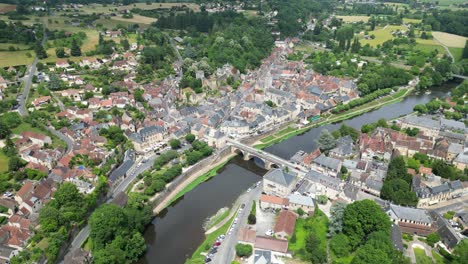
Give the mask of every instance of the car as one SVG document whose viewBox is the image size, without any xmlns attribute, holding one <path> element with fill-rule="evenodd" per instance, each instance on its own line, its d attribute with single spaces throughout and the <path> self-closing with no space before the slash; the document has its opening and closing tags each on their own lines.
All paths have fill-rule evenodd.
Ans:
<svg viewBox="0 0 468 264">
<path fill-rule="evenodd" d="M 257 186 L 261 184 L 261 181 L 258 181 L 256 184 Z"/>
<path fill-rule="evenodd" d="M 210 258 L 214 257 L 214 255 L 215 254 L 211 253 L 209 254 L 208 255 L 209 259 Z"/>
<path fill-rule="evenodd" d="M 230 230 L 227 234 L 227 235 L 231 235 L 232 233 Z"/>
<path fill-rule="evenodd" d="M 212 259 L 208 257 L 205 259 L 205 263 L 208 263 L 212 261 Z"/>
<path fill-rule="evenodd" d="M 241 207 L 241 209 L 244 209 L 245 208 L 245 204 L 242 204 Z"/>
<path fill-rule="evenodd" d="M 221 244 L 221 242 L 219 241 L 216 242 L 212 245 L 216 246 L 220 246 Z"/>
<path fill-rule="evenodd" d="M 217 250 L 214 246 L 210 251 L 211 254 L 213 254 L 217 253 Z"/>
<path fill-rule="evenodd" d="M 252 190 L 251 189 L 252 188 L 247 189 L 247 193 L 248 193 Z"/>
<path fill-rule="evenodd" d="M 225 235 L 220 235 L 219 237 L 222 239 L 226 238 L 225 237 Z"/>
</svg>

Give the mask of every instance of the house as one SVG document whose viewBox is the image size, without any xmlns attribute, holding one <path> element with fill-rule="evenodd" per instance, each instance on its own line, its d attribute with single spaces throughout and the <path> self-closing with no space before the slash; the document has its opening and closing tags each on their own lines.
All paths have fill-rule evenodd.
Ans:
<svg viewBox="0 0 468 264">
<path fill-rule="evenodd" d="M 80 63 L 80 66 L 83 67 L 87 66 L 93 69 L 97 69 L 100 68 L 101 64 L 98 60 L 97 58 L 91 57 L 86 57 L 85 59 L 84 57 Z"/>
<path fill-rule="evenodd" d="M 342 164 L 341 160 L 325 156 L 326 155 L 322 154 L 312 161 L 312 168 L 318 171 L 329 175 L 333 177 L 338 177 L 339 174 L 341 169 Z"/>
<path fill-rule="evenodd" d="M 149 151 L 149 149 L 153 147 L 159 142 L 163 140 L 164 136 L 164 128 L 160 126 L 150 126 L 142 129 L 138 132 L 130 135 L 130 139 L 134 145 L 136 151 L 139 152 L 144 152 Z"/>
<path fill-rule="evenodd" d="M 0 77 L 0 90 L 6 89 L 8 87 L 8 83 L 1 75 Z"/>
<path fill-rule="evenodd" d="M 41 96 L 43 97 L 36 98 L 36 99 L 32 101 L 32 105 L 36 108 L 37 108 L 42 105 L 50 102 L 51 100 L 51 96 Z"/>
<path fill-rule="evenodd" d="M 276 196 L 280 197 L 284 197 L 290 194 L 295 185 L 296 180 L 295 176 L 288 173 L 281 169 L 273 169 L 268 172 L 264 177 L 263 182 L 263 191 L 267 194 Z"/>
<path fill-rule="evenodd" d="M 0 244 L 0 263 L 8 263 L 11 258 L 19 253 L 18 249 L 6 245 Z"/>
<path fill-rule="evenodd" d="M 279 264 L 284 262 L 279 259 L 277 258 L 276 257 L 271 251 L 267 250 L 260 250 L 258 249 L 254 251 L 254 264 Z"/>
<path fill-rule="evenodd" d="M 296 210 L 300 208 L 305 212 L 310 213 L 308 212 L 313 212 L 315 207 L 313 200 L 311 197 L 298 194 L 291 194 L 288 196 L 289 202 L 289 209 L 292 210 Z"/>
<path fill-rule="evenodd" d="M 57 60 L 56 63 L 56 68 L 66 68 L 70 67 L 70 65 L 67 60 Z"/>
<path fill-rule="evenodd" d="M 281 209 L 287 207 L 289 204 L 289 202 L 287 198 L 285 198 L 274 196 L 266 195 L 262 194 L 259 201 L 259 207 L 263 209 L 270 208 L 277 209 Z"/>
<path fill-rule="evenodd" d="M 419 199 L 418 202 L 418 207 L 426 207 L 431 206 L 437 204 L 442 201 L 445 201 L 460 197 L 463 193 L 465 189 L 462 183 L 458 180 L 452 181 L 443 183 L 439 185 L 431 186 L 416 186 L 415 187 L 413 183 L 413 187 Z"/>
<path fill-rule="evenodd" d="M 387 211 L 387 215 L 391 218 L 392 222 L 398 225 L 402 232 L 410 234 L 416 234 L 422 236 L 426 236 L 432 233 L 436 230 L 433 220 L 429 214 L 426 210 L 407 207 L 400 206 L 392 204 Z"/>
<path fill-rule="evenodd" d="M 45 145 L 46 144 L 52 144 L 52 141 L 50 137 L 39 133 L 28 131 L 24 131 L 26 132 L 22 132 L 21 134 L 23 138 L 29 140 L 34 144 L 41 146 L 41 147 Z"/>
<path fill-rule="evenodd" d="M 297 214 L 292 211 L 288 210 L 281 210 L 278 216 L 276 223 L 274 227 L 274 231 L 275 235 L 279 238 L 286 239 L 292 236 L 294 232 L 294 228 L 296 223 L 297 218 Z"/>
<path fill-rule="evenodd" d="M 255 239 L 254 248 L 256 251 L 257 249 L 270 251 L 274 254 L 281 256 L 290 256 L 288 253 L 288 241 L 286 240 L 281 239 L 277 239 L 270 237 L 261 236 L 257 236 Z"/>
</svg>

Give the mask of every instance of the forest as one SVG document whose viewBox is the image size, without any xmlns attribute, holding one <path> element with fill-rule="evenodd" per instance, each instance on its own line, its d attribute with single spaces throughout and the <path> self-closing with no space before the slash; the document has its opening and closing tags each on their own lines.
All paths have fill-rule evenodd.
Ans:
<svg viewBox="0 0 468 264">
<path fill-rule="evenodd" d="M 437 9 L 432 12 L 432 15 L 426 16 L 423 20 L 423 24 L 427 24 L 431 26 L 432 30 L 437 31 L 441 31 L 468 37 L 468 27 L 465 25 L 468 25 L 468 10 L 459 10 L 455 11 L 447 10 L 437 10 Z"/>
</svg>

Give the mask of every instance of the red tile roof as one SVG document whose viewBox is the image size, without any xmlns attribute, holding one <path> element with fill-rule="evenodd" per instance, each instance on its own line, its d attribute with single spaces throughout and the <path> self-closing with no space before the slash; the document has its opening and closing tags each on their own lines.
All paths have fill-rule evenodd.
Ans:
<svg viewBox="0 0 468 264">
<path fill-rule="evenodd" d="M 288 236 L 292 236 L 297 218 L 297 216 L 294 212 L 287 210 L 282 210 L 279 215 L 276 223 L 274 228 L 274 232 L 277 233 L 285 232 Z"/>
<path fill-rule="evenodd" d="M 276 252 L 287 253 L 288 247 L 288 241 L 286 240 L 275 239 L 273 238 L 261 236 L 257 236 L 255 240 L 254 247 L 260 249 L 270 250 Z"/>
</svg>

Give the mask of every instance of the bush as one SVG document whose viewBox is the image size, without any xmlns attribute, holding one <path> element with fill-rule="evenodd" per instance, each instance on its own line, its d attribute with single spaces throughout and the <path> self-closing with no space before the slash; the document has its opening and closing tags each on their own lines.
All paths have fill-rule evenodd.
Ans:
<svg viewBox="0 0 468 264">
<path fill-rule="evenodd" d="M 239 257 L 248 257 L 252 255 L 252 253 L 253 249 L 251 245 L 238 243 L 235 248 L 236 250 L 236 255 Z"/>
</svg>

